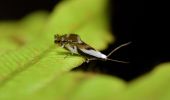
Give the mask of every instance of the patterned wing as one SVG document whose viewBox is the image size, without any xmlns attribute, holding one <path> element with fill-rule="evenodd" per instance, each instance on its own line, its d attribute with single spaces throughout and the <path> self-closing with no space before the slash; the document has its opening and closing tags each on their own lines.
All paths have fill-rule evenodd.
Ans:
<svg viewBox="0 0 170 100">
<path fill-rule="evenodd" d="M 78 35 L 76 34 L 69 34 L 65 35 L 65 40 L 70 43 L 82 43 L 82 41 Z"/>
<path fill-rule="evenodd" d="M 107 59 L 107 56 L 96 50 L 90 46 L 83 42 L 82 44 L 78 44 L 77 47 L 77 49 L 78 53 L 86 57 L 92 58 L 96 58 Z"/>
</svg>

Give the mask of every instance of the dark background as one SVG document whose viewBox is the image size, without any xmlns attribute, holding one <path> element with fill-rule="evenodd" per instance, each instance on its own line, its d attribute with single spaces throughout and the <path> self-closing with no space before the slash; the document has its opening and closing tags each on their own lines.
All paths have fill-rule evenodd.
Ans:
<svg viewBox="0 0 170 100">
<path fill-rule="evenodd" d="M 108 49 L 102 52 L 107 55 L 113 48 L 127 42 L 132 41 L 132 44 L 128 46 L 123 48 L 109 58 L 113 58 L 131 62 L 130 64 L 124 64 L 112 62 L 106 61 L 108 62 L 95 61 L 88 64 L 85 63 L 78 67 L 72 70 L 80 70 L 89 71 L 107 74 L 117 76 L 123 79 L 128 81 L 133 79 L 152 70 L 155 66 L 163 62 L 166 62 L 170 60 L 170 48 L 169 50 L 170 45 L 168 33 L 169 33 L 168 23 L 169 25 L 167 14 L 168 16 L 169 11 L 167 11 L 168 5 L 160 1 L 138 1 L 138 2 L 126 0 L 110 0 L 108 9 L 110 17 L 111 23 L 110 22 L 111 30 L 117 39 L 114 45 L 110 45 Z M 21 18 L 29 13 L 33 11 L 42 10 L 46 10 L 51 11 L 55 4 L 59 2 L 59 0 L 4 0 L 0 0 L 0 20 L 16 20 Z"/>
</svg>

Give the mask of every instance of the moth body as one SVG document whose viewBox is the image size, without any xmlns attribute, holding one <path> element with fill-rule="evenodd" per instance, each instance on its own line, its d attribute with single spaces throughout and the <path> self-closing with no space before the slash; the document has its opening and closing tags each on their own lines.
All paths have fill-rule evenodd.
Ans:
<svg viewBox="0 0 170 100">
<path fill-rule="evenodd" d="M 108 60 L 118 62 L 125 63 L 127 62 L 117 60 L 109 59 L 108 56 L 109 56 L 115 51 L 121 47 L 130 44 L 128 43 L 124 44 L 119 47 L 115 49 L 108 55 L 106 55 L 102 53 L 97 50 L 96 50 L 81 40 L 79 36 L 75 34 L 71 34 L 61 35 L 61 36 L 57 34 L 56 36 L 55 34 L 55 40 L 54 42 L 60 46 L 71 52 L 73 54 L 78 54 L 84 57 L 85 57 L 87 62 L 90 60 L 106 60 L 104 61 Z"/>
</svg>

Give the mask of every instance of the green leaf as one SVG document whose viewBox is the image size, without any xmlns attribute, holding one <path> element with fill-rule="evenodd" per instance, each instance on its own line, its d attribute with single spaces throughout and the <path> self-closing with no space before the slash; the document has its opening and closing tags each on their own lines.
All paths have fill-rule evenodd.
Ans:
<svg viewBox="0 0 170 100">
<path fill-rule="evenodd" d="M 84 58 L 80 56 L 71 56 L 64 58 L 67 51 L 61 48 L 54 45 L 54 34 L 58 33 L 62 34 L 74 32 L 77 34 L 79 34 L 82 39 L 89 44 L 100 50 L 105 49 L 109 43 L 113 42 L 113 37 L 110 35 L 106 13 L 104 12 L 107 4 L 106 0 L 71 0 L 67 1 L 62 1 L 55 9 L 53 13 L 49 15 L 45 12 L 36 12 L 19 21 L 13 22 L 2 22 L 0 25 L 0 33 L 3 39 L 0 41 L 3 52 L 1 52 L 0 65 L 0 100 L 13 100 L 24 99 L 35 96 L 39 96 L 37 92 L 42 88 L 48 87 L 49 83 L 51 83 L 54 78 L 59 79 L 68 74 L 71 69 L 83 63 L 84 62 Z M 64 89 L 63 85 L 60 87 Z M 85 5 L 79 5 L 83 3 Z M 53 86 L 49 88 L 54 88 Z M 55 92 L 60 92 L 59 90 Z M 65 93 L 61 95 L 66 95 Z"/>
<path fill-rule="evenodd" d="M 114 40 L 109 31 L 109 27 L 107 14 L 105 12 L 107 5 L 107 0 L 65 0 L 55 7 L 54 11 L 50 14 L 46 12 L 36 12 L 29 15 L 19 21 L 0 22 L 0 91 L 0 100 L 71 100 L 132 100 L 170 100 L 170 88 L 169 84 L 170 78 L 170 63 L 162 64 L 155 69 L 149 73 L 129 83 L 124 82 L 120 79 L 114 77 L 92 73 L 74 72 L 70 72 L 71 69 L 76 67 L 84 62 L 84 58 L 80 56 L 71 56 L 64 58 L 68 51 L 64 50 L 64 49 L 57 46 L 53 43 L 54 34 L 64 34 L 73 32 L 77 34 L 87 43 L 95 48 L 99 50 L 105 49 L 109 43 L 113 42 Z"/>
<path fill-rule="evenodd" d="M 54 78 L 52 82 L 48 83 L 50 84 L 43 88 L 42 88 L 37 92 L 34 94 L 36 98 L 36 99 L 47 100 L 45 99 L 55 100 L 55 99 L 59 100 L 63 99 L 68 100 L 104 100 L 102 99 L 112 100 L 114 97 L 115 96 L 120 93 L 125 89 L 125 85 L 124 82 L 119 80 L 119 79 L 111 77 L 100 75 L 96 75 L 92 73 L 66 73 L 68 74 L 64 74 L 62 77 L 58 78 Z M 104 93 L 105 95 L 102 94 Z"/>
<path fill-rule="evenodd" d="M 17 71 L 22 70 L 27 63 L 28 63 L 45 50 L 45 45 L 38 43 L 37 38 L 41 37 L 39 35 L 44 25 L 42 26 L 41 24 L 44 24 L 46 20 L 47 16 L 47 13 L 45 12 L 37 12 L 35 13 L 30 15 L 18 22 L 12 22 L 4 23 L 4 22 L 0 24 L 0 33 L 2 37 L 0 38 L 2 38 L 0 42 L 1 46 L 0 44 L 0 50 L 2 50 L 0 54 L 1 58 L 0 56 L 0 81 L 6 78 Z M 39 23 L 39 24 L 35 24 L 35 23 Z"/>
<path fill-rule="evenodd" d="M 29 15 L 24 18 L 20 21 L 16 21 L 0 22 L 0 56 L 11 52 L 12 53 L 21 48 L 30 44 L 39 37 L 42 32 L 41 32 L 44 27 L 44 23 L 45 24 L 47 20 L 46 20 L 48 16 L 47 12 L 42 12 L 42 11 L 40 12 L 36 12 Z"/>
<path fill-rule="evenodd" d="M 170 80 L 170 63 L 165 63 L 156 67 L 152 72 L 145 75 L 144 76 L 137 79 L 130 83 L 126 91 L 121 93 L 123 94 L 122 95 L 120 100 L 169 100 L 170 98 L 169 94 L 170 92 L 170 84 L 169 86 Z"/>
<path fill-rule="evenodd" d="M 19 73 L 17 72 L 20 71 L 24 70 L 32 64 L 39 62 L 41 58 L 45 59 L 44 55 L 49 56 L 55 56 L 54 59 L 53 59 L 49 61 L 53 61 L 54 66 L 58 66 L 56 64 L 57 62 L 62 63 L 64 63 L 68 61 L 71 61 L 71 63 L 77 63 L 77 65 L 73 64 L 75 66 L 70 65 L 68 70 L 79 65 L 83 62 L 82 58 L 78 57 L 73 57 L 73 60 L 67 59 L 63 59 L 65 55 L 58 53 L 58 56 L 56 51 L 66 52 L 65 51 L 61 49 L 54 46 L 53 40 L 54 34 L 60 32 L 60 31 L 64 34 L 65 30 L 67 30 L 66 34 L 67 33 L 73 32 L 72 28 L 73 22 L 77 27 L 74 32 L 78 31 L 77 32 L 85 41 L 93 46 L 97 49 L 102 49 L 106 48 L 108 43 L 112 42 L 112 36 L 109 35 L 108 26 L 107 22 L 106 21 L 107 17 L 101 14 L 104 14 L 103 10 L 108 2 L 102 0 L 90 1 L 84 0 L 82 1 L 74 0 L 72 1 L 64 1 L 58 6 L 60 7 L 57 6 L 53 13 L 48 17 L 48 21 L 47 22 L 47 17 L 44 17 L 45 14 L 40 13 L 34 14 L 31 16 L 23 19 L 21 22 L 13 23 L 12 22 L 13 26 L 19 26 L 14 28 L 14 30 L 17 30 L 17 36 L 20 36 L 22 34 L 29 34 L 29 36 L 32 40 L 28 41 L 24 41 L 26 42 L 26 44 L 18 49 L 10 50 L 9 51 L 2 54 L 1 53 L 0 65 L 2 70 L 1 75 L 1 79 L 4 80 L 9 77 L 15 73 Z M 77 8 L 77 3 L 82 3 L 83 1 L 85 5 L 86 4 L 90 6 L 87 6 L 82 6 Z M 90 3 L 95 3 L 95 1 L 99 5 L 94 6 Z M 91 15 L 91 19 L 89 19 L 89 16 L 85 16 L 90 13 Z M 56 54 L 49 55 L 53 52 L 56 52 Z M 89 34 L 83 34 L 84 31 Z M 76 58 L 77 61 L 73 62 L 75 58 Z M 45 65 L 47 65 L 46 63 L 50 63 L 49 62 L 45 62 Z M 56 62 L 55 58 L 59 60 Z M 74 18 L 70 18 L 71 15 Z M 10 44 L 14 45 L 13 42 Z M 37 23 L 42 23 L 40 24 L 35 24 Z M 94 36 L 96 40 L 94 41 Z M 90 7 L 90 11 L 89 12 L 89 7 Z M 86 22 L 87 23 L 82 23 L 82 22 Z M 69 26 L 70 27 L 65 27 L 65 26 Z M 98 15 L 102 15 L 101 17 Z M 43 24 L 44 22 L 44 25 L 40 25 Z M 41 30 L 44 29 L 44 31 Z M 20 26 L 17 25 L 19 24 Z M 81 32 L 82 29 L 82 34 Z M 11 33 L 12 35 L 12 30 Z M 78 61 L 79 63 L 76 62 Z"/>
</svg>

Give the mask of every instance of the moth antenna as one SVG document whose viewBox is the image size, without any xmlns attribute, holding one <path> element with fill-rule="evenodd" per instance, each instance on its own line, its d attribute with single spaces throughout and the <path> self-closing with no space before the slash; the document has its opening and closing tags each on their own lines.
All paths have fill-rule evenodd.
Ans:
<svg viewBox="0 0 170 100">
<path fill-rule="evenodd" d="M 128 63 L 130 62 L 123 61 L 112 59 L 107 58 L 107 59 L 104 60 L 107 61 L 105 60 L 111 61 L 121 63 L 129 64 Z M 99 59 L 93 58 L 95 59 L 88 59 L 86 60 L 87 64 L 89 61 L 100 60 L 104 61 L 103 59 Z"/>
<path fill-rule="evenodd" d="M 108 57 L 116 51 L 121 48 L 130 44 L 132 42 L 128 42 L 123 44 L 122 44 L 111 51 L 107 56 Z"/>
<path fill-rule="evenodd" d="M 107 57 L 106 61 L 107 60 L 120 63 L 124 63 L 128 64 L 129 62 L 117 60 L 113 59 L 108 59 Z"/>
</svg>

